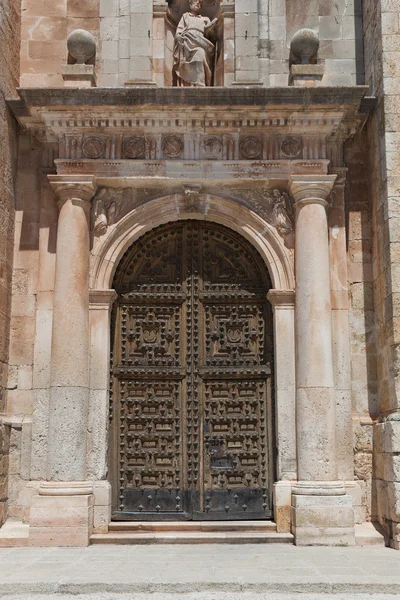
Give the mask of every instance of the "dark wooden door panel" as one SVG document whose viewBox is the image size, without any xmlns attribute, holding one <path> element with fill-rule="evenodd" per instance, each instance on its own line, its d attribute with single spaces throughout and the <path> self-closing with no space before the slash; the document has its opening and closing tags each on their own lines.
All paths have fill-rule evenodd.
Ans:
<svg viewBox="0 0 400 600">
<path fill-rule="evenodd" d="M 270 283 L 264 266 L 256 253 L 247 242 L 226 228 L 194 221 L 163 226 L 148 234 L 128 250 L 117 271 L 115 283 L 119 298 L 115 319 L 112 374 L 114 399 L 110 454 L 114 496 L 114 519 L 236 519 L 267 518 L 271 515 L 269 458 L 270 451 L 272 332 L 270 311 L 266 298 Z"/>
</svg>

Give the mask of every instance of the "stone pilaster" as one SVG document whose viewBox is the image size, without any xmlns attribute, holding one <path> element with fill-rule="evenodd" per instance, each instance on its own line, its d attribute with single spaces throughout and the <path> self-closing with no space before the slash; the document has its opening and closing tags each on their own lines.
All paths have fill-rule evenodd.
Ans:
<svg viewBox="0 0 400 600">
<path fill-rule="evenodd" d="M 336 404 L 336 420 L 338 475 L 339 479 L 350 482 L 354 477 L 353 431 L 351 394 L 351 367 L 350 344 L 348 276 L 347 261 L 345 200 L 344 195 L 347 169 L 336 169 L 337 177 L 331 196 L 332 200 L 329 213 L 330 259 L 332 318 L 332 336 L 334 381 Z"/>
<path fill-rule="evenodd" d="M 239 2 L 235 6 L 235 80 L 231 85 L 238 86 L 261 86 L 259 67 L 259 36 L 258 7 L 257 3 L 253 3 Z"/>
<path fill-rule="evenodd" d="M 296 479 L 296 412 L 295 365 L 295 325 L 294 321 L 295 299 L 295 290 L 271 290 L 268 294 L 268 300 L 272 303 L 274 314 L 274 339 L 278 341 L 275 345 L 275 415 L 276 437 L 278 441 L 277 454 L 277 481 L 274 485 L 274 517 L 279 533 L 290 532 L 291 526 L 291 481 Z"/>
<path fill-rule="evenodd" d="M 87 475 L 89 479 L 94 481 L 93 533 L 107 533 L 111 517 L 111 484 L 106 480 L 107 472 L 109 408 L 110 404 L 109 375 L 110 353 L 110 319 L 112 306 L 117 297 L 115 290 L 111 289 L 90 290 L 89 299 L 90 351 L 90 388 L 88 426 L 89 431 L 87 451 Z"/>
<path fill-rule="evenodd" d="M 89 291 L 90 217 L 91 200 L 96 190 L 95 180 L 89 176 L 66 176 L 50 175 L 49 180 L 58 200 L 59 212 L 57 235 L 56 263 L 50 375 L 50 405 L 49 412 L 48 475 L 49 483 L 33 500 L 31 516 L 31 536 L 34 545 L 87 545 L 93 521 L 92 485 L 84 483 L 87 477 L 87 440 L 89 393 Z M 76 538 L 71 544 L 71 529 L 76 529 Z M 35 510 L 40 508 L 40 519 L 35 520 Z M 80 511 L 74 511 L 79 505 Z M 46 518 L 46 506 L 49 510 Z"/>
<path fill-rule="evenodd" d="M 354 544 L 354 514 L 351 497 L 346 495 L 343 481 L 338 481 L 338 465 L 336 443 L 336 420 L 332 344 L 332 317 L 328 226 L 326 209 L 328 205 L 327 200 L 337 175 L 309 175 L 292 178 L 289 188 L 294 199 L 296 212 L 295 241 L 296 305 L 296 411 L 298 482 L 293 488 L 292 507 L 293 530 L 297 545 L 336 545 L 341 543 Z"/>
<path fill-rule="evenodd" d="M 274 314 L 274 337 L 278 342 L 275 348 L 275 377 L 276 411 L 276 436 L 279 441 L 277 452 L 277 480 L 296 480 L 296 460 L 295 390 L 295 341 L 294 326 L 295 294 L 294 290 L 271 290 L 268 294 L 268 300 L 272 303 Z"/>
</svg>

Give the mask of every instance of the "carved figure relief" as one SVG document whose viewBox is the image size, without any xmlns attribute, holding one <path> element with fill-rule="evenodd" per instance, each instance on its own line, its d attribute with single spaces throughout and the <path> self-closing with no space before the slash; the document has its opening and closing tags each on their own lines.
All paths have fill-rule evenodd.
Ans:
<svg viewBox="0 0 400 600">
<path fill-rule="evenodd" d="M 92 215 L 93 231 L 96 236 L 100 236 L 105 234 L 109 226 L 115 223 L 125 214 L 129 211 L 132 205 L 132 188 L 119 189 L 105 188 L 100 188 L 93 201 Z"/>
<path fill-rule="evenodd" d="M 213 85 L 213 74 L 215 58 L 215 45 L 208 39 L 210 31 L 217 23 L 216 18 L 211 21 L 208 17 L 200 16 L 203 0 L 189 0 L 190 11 L 184 14 L 181 19 L 176 30 L 173 54 L 174 63 L 173 70 L 175 74 L 178 87 L 204 87 Z"/>
<path fill-rule="evenodd" d="M 268 518 L 270 513 L 268 416 L 271 399 L 271 376 L 272 330 L 271 309 L 266 298 L 270 283 L 262 261 L 247 241 L 224 227 L 199 221 L 187 221 L 164 225 L 148 233 L 128 250 L 117 269 L 115 284 L 119 297 L 116 317 L 112 375 L 115 402 L 113 411 L 112 438 L 113 458 L 110 467 L 114 474 L 114 517 L 126 519 L 158 519 L 161 515 L 183 519 L 237 519 Z"/>
<path fill-rule="evenodd" d="M 184 193 L 186 208 L 187 212 L 195 212 L 199 205 L 200 193 L 202 186 L 200 185 L 184 185 Z"/>
<path fill-rule="evenodd" d="M 98 237 L 105 234 L 108 227 L 116 223 L 128 213 L 132 209 L 150 200 L 159 196 L 159 191 L 147 188 L 142 189 L 138 188 L 105 188 L 101 187 L 97 192 L 92 204 L 92 226 L 94 235 Z"/>
<path fill-rule="evenodd" d="M 256 212 L 272 226 L 276 228 L 281 237 L 286 238 L 294 234 L 294 223 L 295 217 L 293 203 L 288 193 L 275 189 L 265 189 L 258 187 L 241 190 L 240 195 L 236 199 Z"/>
</svg>

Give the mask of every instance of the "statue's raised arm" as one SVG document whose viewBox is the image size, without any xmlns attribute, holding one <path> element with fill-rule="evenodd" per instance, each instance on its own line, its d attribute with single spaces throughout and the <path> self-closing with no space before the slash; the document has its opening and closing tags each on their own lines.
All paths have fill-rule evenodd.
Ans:
<svg viewBox="0 0 400 600">
<path fill-rule="evenodd" d="M 202 0 L 190 0 L 190 12 L 185 13 L 182 17 L 179 23 L 176 31 L 174 49 L 174 70 L 176 77 L 177 85 L 180 87 L 190 86 L 199 87 L 211 86 L 212 84 L 215 49 L 214 45 L 206 36 L 206 32 L 215 25 L 217 18 L 212 21 L 207 17 L 200 16 L 200 12 L 202 5 Z"/>
</svg>

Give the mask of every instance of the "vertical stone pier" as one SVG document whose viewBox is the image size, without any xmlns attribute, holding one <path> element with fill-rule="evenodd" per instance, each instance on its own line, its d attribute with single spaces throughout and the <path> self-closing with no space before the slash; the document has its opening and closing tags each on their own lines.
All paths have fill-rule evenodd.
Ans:
<svg viewBox="0 0 400 600">
<path fill-rule="evenodd" d="M 57 240 L 53 323 L 52 333 L 48 460 L 48 481 L 42 484 L 31 508 L 30 523 L 30 541 L 31 545 L 80 546 L 88 545 L 93 522 L 93 485 L 87 481 L 86 446 L 89 398 L 89 268 L 90 246 L 90 214 L 91 202 L 96 190 L 96 184 L 91 176 L 51 176 L 49 180 L 58 200 L 59 212 Z"/>
<path fill-rule="evenodd" d="M 292 503 L 292 524 L 296 545 L 334 545 L 343 544 L 354 545 L 354 513 L 351 496 L 346 495 L 344 482 L 338 480 L 338 467 L 336 447 L 336 421 L 332 345 L 332 316 L 328 227 L 327 216 L 328 198 L 337 175 L 295 176 L 290 182 L 290 190 L 295 203 L 296 215 L 295 242 L 296 304 L 295 318 L 296 330 L 296 414 L 298 481 L 293 488 Z"/>
</svg>

